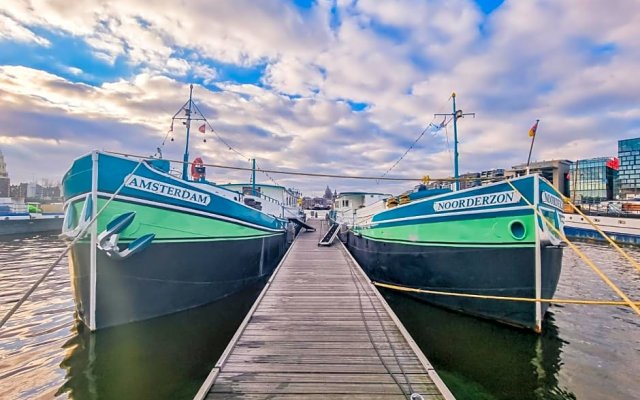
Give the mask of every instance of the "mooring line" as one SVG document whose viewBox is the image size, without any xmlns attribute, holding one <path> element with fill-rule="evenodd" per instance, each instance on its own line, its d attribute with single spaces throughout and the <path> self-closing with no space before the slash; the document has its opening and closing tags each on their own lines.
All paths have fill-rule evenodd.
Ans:
<svg viewBox="0 0 640 400">
<path fill-rule="evenodd" d="M 625 306 L 630 306 L 627 302 L 623 301 L 605 300 L 591 300 L 569 299 L 553 299 L 539 298 L 541 299 L 531 298 L 501 296 L 464 293 L 440 291 L 420 288 L 397 285 L 374 281 L 370 281 L 376 286 L 398 291 L 419 293 L 435 295 L 456 297 L 471 298 L 491 300 L 498 300 L 520 302 L 535 302 L 561 304 L 590 305 Z M 634 301 L 633 303 L 640 306 L 640 301 Z"/>
<path fill-rule="evenodd" d="M 84 237 L 87 231 L 97 219 L 99 215 L 103 212 L 120 191 L 125 187 L 126 181 L 126 176 L 121 185 L 107 201 L 104 205 L 89 222 L 78 234 L 66 248 L 62 252 L 54 262 L 41 276 L 7 313 L 0 321 L 0 330 L 4 325 L 10 319 L 21 306 L 59 263 L 62 259 L 79 240 Z M 142 158 L 130 174 L 134 174 L 140 166 L 145 160 Z M 69 204 L 69 208 L 73 205 Z"/>
<path fill-rule="evenodd" d="M 625 258 L 640 272 L 640 264 L 631 257 L 602 230 L 586 215 L 567 197 L 562 194 L 557 188 L 553 187 L 557 194 L 559 194 L 561 198 L 565 203 L 570 205 L 570 207 L 580 215 L 605 238 L 606 241 L 608 242 Z"/>
<path fill-rule="evenodd" d="M 504 181 L 511 186 L 515 191 L 519 193 L 527 204 L 531 207 L 535 214 L 541 218 L 543 222 L 568 244 L 585 263 L 619 296 L 624 300 L 626 304 L 634 310 L 634 312 L 640 316 L 640 308 L 599 269 L 596 265 L 567 238 L 565 234 L 558 229 L 550 220 L 539 211 L 537 207 L 530 202 L 509 180 Z M 537 228 L 537 222 L 536 224 L 536 230 Z"/>
</svg>

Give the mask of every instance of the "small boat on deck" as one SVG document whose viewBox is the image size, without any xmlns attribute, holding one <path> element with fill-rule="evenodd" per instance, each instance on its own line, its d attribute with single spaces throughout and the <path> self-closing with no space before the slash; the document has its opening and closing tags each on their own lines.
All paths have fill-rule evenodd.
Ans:
<svg viewBox="0 0 640 400">
<path fill-rule="evenodd" d="M 207 181 L 202 159 L 188 164 L 188 139 L 191 122 L 205 117 L 193 118 L 197 105 L 192 101 L 192 86 L 190 96 L 184 106 L 187 140 L 181 177 L 171 172 L 169 160 L 153 158 L 139 160 L 101 151 L 94 151 L 75 160 L 62 180 L 65 203 L 65 218 L 62 235 L 69 240 L 78 239 L 70 251 L 70 271 L 77 314 L 80 320 L 92 330 L 148 319 L 207 304 L 240 290 L 270 275 L 285 252 L 295 226 L 290 220 L 292 215 L 300 216 L 295 194 L 281 187 L 276 190 L 282 196 L 265 196 L 260 190 L 260 185 L 249 184 L 254 190 L 249 194 Z M 92 219 L 97 221 L 89 226 Z"/>
</svg>

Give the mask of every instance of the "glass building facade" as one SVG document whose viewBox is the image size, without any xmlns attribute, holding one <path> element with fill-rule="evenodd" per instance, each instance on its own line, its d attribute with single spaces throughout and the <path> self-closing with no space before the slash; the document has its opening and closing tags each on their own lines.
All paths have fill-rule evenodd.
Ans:
<svg viewBox="0 0 640 400">
<path fill-rule="evenodd" d="M 579 160 L 572 164 L 570 168 L 569 180 L 570 184 L 570 196 L 573 201 L 580 204 L 591 204 L 614 199 L 617 194 L 618 176 L 617 163 L 617 159 L 608 157 L 600 157 L 591 159 Z"/>
<path fill-rule="evenodd" d="M 622 199 L 640 197 L 640 138 L 622 140 L 618 141 L 618 156 L 620 160 L 620 169 L 619 173 L 620 185 L 620 195 Z"/>
</svg>

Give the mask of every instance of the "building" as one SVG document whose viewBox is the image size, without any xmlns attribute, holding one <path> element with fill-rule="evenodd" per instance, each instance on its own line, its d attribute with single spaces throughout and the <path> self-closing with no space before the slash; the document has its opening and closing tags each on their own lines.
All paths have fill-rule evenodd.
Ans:
<svg viewBox="0 0 640 400">
<path fill-rule="evenodd" d="M 305 209 L 327 209 L 331 207 L 332 201 L 331 199 L 327 199 L 324 197 L 302 197 L 302 207 Z"/>
<path fill-rule="evenodd" d="M 614 157 L 601 157 L 589 159 L 578 160 L 570 166 L 570 197 L 572 201 L 578 204 L 591 204 L 598 203 L 602 201 L 613 200 L 617 197 L 618 187 L 618 176 L 619 160 Z"/>
<path fill-rule="evenodd" d="M 620 199 L 626 199 L 640 197 L 640 138 L 635 138 L 618 141 L 618 157 L 620 162 L 619 177 L 619 183 Z"/>
<path fill-rule="evenodd" d="M 475 172 L 477 173 L 469 173 L 461 174 L 460 177 L 460 188 L 461 190 L 479 186 L 481 185 L 480 174 L 480 173 Z"/>
<path fill-rule="evenodd" d="M 505 170 L 503 169 L 490 169 L 492 170 L 481 171 L 480 174 L 480 178 L 482 182 L 482 184 L 486 184 L 494 182 L 501 180 L 503 180 L 505 176 Z"/>
<path fill-rule="evenodd" d="M 6 164 L 4 160 L 4 156 L 0 150 L 0 198 L 6 198 L 10 197 L 10 181 L 6 167 Z"/>
<path fill-rule="evenodd" d="M 508 170 L 505 175 L 511 177 L 525 176 L 527 172 L 539 174 L 552 183 L 556 189 L 566 196 L 568 196 L 570 192 L 569 179 L 570 167 L 572 162 L 568 160 L 550 160 L 548 161 L 540 161 L 533 162 L 528 166 L 524 164 L 513 166 L 512 169 Z"/>
</svg>

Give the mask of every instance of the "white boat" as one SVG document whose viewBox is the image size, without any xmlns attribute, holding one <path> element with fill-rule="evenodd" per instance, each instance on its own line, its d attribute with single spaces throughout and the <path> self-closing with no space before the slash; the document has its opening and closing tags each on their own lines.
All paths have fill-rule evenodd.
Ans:
<svg viewBox="0 0 640 400">
<path fill-rule="evenodd" d="M 34 203 L 28 204 L 17 202 L 9 198 L 0 198 L 0 235 L 16 235 L 60 231 L 62 227 L 63 217 L 63 213 L 43 213 L 38 204 Z"/>
<path fill-rule="evenodd" d="M 619 243 L 640 245 L 640 203 L 636 202 L 604 202 L 587 208 L 583 206 L 581 211 L 614 241 Z M 584 217 L 576 213 L 564 213 L 565 220 L 564 229 L 565 235 L 570 238 L 575 238 L 602 241 L 607 241 Z"/>
</svg>

